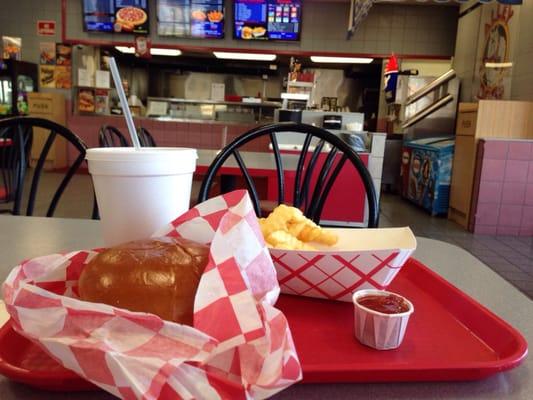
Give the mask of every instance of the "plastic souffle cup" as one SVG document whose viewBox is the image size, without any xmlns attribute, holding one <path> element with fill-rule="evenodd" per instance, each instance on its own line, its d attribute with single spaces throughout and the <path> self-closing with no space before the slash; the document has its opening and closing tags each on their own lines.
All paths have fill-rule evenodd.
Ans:
<svg viewBox="0 0 533 400">
<path fill-rule="evenodd" d="M 354 314 L 354 321 L 355 337 L 364 345 L 380 350 L 389 350 L 398 348 L 403 341 L 410 316 L 414 311 L 414 306 L 409 300 L 399 294 L 382 290 L 367 289 L 358 291 L 353 294 Z M 377 296 L 384 296 L 393 295 L 403 300 L 408 307 L 407 312 L 388 314 L 373 310 L 358 303 L 358 300 L 368 295 Z"/>
<path fill-rule="evenodd" d="M 111 246 L 128 241 L 147 238 L 162 226 L 169 223 L 189 209 L 193 173 L 196 168 L 197 153 L 195 149 L 185 148 L 162 148 L 143 148 L 139 150 L 132 148 L 96 148 L 87 150 L 86 158 L 94 186 L 101 219 L 103 237 L 105 246 Z"/>
</svg>

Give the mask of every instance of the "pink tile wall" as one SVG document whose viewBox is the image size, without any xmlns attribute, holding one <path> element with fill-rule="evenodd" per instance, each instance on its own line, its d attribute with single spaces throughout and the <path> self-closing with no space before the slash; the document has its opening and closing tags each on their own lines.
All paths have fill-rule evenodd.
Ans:
<svg viewBox="0 0 533 400">
<path fill-rule="evenodd" d="M 478 161 L 478 165 L 481 169 L 474 223 L 474 232 L 481 234 L 491 234 L 533 236 L 533 140 L 496 140 L 482 139 L 479 144 L 482 156 Z"/>
</svg>

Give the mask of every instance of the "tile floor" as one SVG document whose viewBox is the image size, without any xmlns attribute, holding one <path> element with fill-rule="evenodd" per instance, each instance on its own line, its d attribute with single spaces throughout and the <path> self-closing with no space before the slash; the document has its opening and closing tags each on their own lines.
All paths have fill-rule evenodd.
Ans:
<svg viewBox="0 0 533 400">
<path fill-rule="evenodd" d="M 381 203 L 380 227 L 410 226 L 416 235 L 444 241 L 460 246 L 471 253 L 527 295 L 533 300 L 533 237 L 514 237 L 474 235 L 465 231 L 461 227 L 445 218 L 431 216 L 422 210 L 402 200 L 399 196 L 383 193 Z M 58 217 L 77 218 L 90 218 L 92 210 L 92 201 L 93 197 L 90 176 L 81 174 L 75 176 L 65 192 L 54 215 Z M 45 173 L 42 178 L 36 202 L 34 215 L 45 215 L 47 207 L 62 176 L 61 174 Z M 199 183 L 195 181 L 191 198 L 196 199 L 199 188 Z"/>
</svg>

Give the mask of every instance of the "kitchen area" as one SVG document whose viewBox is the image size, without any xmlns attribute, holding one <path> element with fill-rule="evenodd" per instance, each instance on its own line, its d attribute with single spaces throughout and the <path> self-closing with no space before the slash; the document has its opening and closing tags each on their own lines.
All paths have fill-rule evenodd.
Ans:
<svg viewBox="0 0 533 400">
<path fill-rule="evenodd" d="M 109 58 L 114 56 L 121 72 L 123 86 L 138 129 L 148 132 L 158 147 L 192 147 L 209 153 L 200 169 L 207 167 L 216 153 L 245 132 L 265 124 L 289 121 L 318 126 L 338 136 L 356 150 L 370 173 L 378 196 L 384 193 L 420 206 L 434 216 L 448 216 L 466 229 L 473 230 L 474 178 L 477 139 L 468 141 L 457 127 L 463 106 L 477 96 L 466 70 L 480 63 L 474 48 L 467 54 L 455 37 L 465 33 L 465 20 L 485 21 L 498 6 L 483 6 L 457 18 L 463 8 L 450 3 L 419 5 L 381 2 L 372 5 L 371 12 L 363 18 L 352 9 L 349 1 L 312 0 L 308 2 L 272 0 L 196 1 L 69 1 L 48 2 L 37 35 L 4 36 L 4 49 L 13 52 L 3 64 L 4 87 L 16 88 L 9 97 L 4 89 L 0 111 L 5 116 L 20 114 L 44 116 L 68 127 L 90 147 L 99 147 L 99 130 L 112 126 L 124 134 L 128 131 L 109 69 Z M 46 159 L 50 169 L 63 169 L 74 159 L 69 149 L 58 148 Z M 279 149 L 288 154 L 302 148 L 302 137 L 290 134 L 278 135 Z M 261 139 L 245 145 L 249 152 L 271 153 L 270 141 Z M 527 133 L 509 126 L 504 130 L 511 137 L 527 137 Z M 517 23 L 502 14 L 514 36 Z M 454 150 L 466 155 L 452 164 Z M 484 73 L 487 79 L 500 76 L 487 69 Z M 509 74 L 502 73 L 504 88 Z M 364 223 L 364 217 L 358 217 L 354 224 Z M 6 32 L 14 28 L 5 20 Z M 503 98 L 512 96 L 508 86 Z M 350 17 L 347 31 L 346 16 Z"/>
</svg>

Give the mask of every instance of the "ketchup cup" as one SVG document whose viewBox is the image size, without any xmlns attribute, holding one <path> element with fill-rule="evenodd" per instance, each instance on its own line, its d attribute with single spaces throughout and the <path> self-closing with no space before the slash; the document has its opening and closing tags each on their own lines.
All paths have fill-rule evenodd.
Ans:
<svg viewBox="0 0 533 400">
<path fill-rule="evenodd" d="M 396 349 L 402 343 L 410 316 L 414 311 L 414 307 L 412 303 L 401 295 L 387 291 L 371 289 L 373 290 L 361 290 L 354 293 L 352 298 L 354 306 L 354 319 L 355 337 L 364 345 L 380 350 Z M 399 312 L 388 313 L 376 311 L 368 306 L 361 305 L 358 301 L 369 296 L 374 296 L 384 298 L 388 296 L 393 296 L 400 300 L 405 309 Z"/>
</svg>

